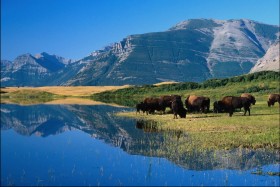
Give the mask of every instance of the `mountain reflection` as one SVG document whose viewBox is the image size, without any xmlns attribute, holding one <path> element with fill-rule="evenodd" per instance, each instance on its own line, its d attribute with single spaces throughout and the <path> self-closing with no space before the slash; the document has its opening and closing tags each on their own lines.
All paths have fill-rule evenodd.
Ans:
<svg viewBox="0 0 280 187">
<path fill-rule="evenodd" d="M 128 153 L 133 154 L 157 157 L 163 157 L 187 169 L 198 170 L 229 169 L 234 169 L 245 170 L 264 165 L 279 163 L 279 151 L 275 151 L 262 149 L 256 150 L 241 149 L 213 151 L 189 149 L 182 146 L 183 143 L 188 142 L 190 137 L 186 134 L 180 131 L 174 132 L 159 132 L 154 124 L 141 121 L 136 121 L 132 119 L 116 117 L 113 113 L 131 109 L 127 108 L 121 108 L 104 105 L 33 105 L 29 106 L 11 105 L 4 105 L 1 105 L 1 130 L 12 129 L 19 134 L 26 136 L 34 135 L 44 137 L 59 134 L 71 130 L 80 130 L 90 135 L 94 138 L 102 140 L 106 143 L 122 149 Z"/>
</svg>

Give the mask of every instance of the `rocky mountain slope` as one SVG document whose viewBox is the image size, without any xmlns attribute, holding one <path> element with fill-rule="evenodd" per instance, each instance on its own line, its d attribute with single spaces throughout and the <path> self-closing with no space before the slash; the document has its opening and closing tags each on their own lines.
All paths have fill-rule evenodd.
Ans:
<svg viewBox="0 0 280 187">
<path fill-rule="evenodd" d="M 271 44 L 279 37 L 279 27 L 264 24 L 248 20 L 230 20 L 226 21 L 207 19 L 195 19 L 182 22 L 169 29 L 168 31 L 143 34 L 139 35 L 132 35 L 126 38 L 122 41 L 109 46 L 106 50 L 98 51 L 82 61 L 87 61 L 87 65 L 80 70 L 78 74 L 64 84 L 71 85 L 78 85 L 82 84 L 89 85 L 101 85 L 144 84 L 150 84 L 165 81 L 202 81 L 212 77 L 216 78 L 233 76 L 248 73 L 260 57 L 262 57 Z"/>
<path fill-rule="evenodd" d="M 265 55 L 260 59 L 257 62 L 255 66 L 251 69 L 250 73 L 252 73 L 262 71 L 269 71 L 267 70 L 276 71 L 280 72 L 280 65 L 279 61 L 280 57 L 279 52 L 280 54 L 280 50 L 279 39 L 277 42 L 272 45 L 271 46 L 267 51 Z"/>
<path fill-rule="evenodd" d="M 8 62 L 1 62 L 1 81 L 5 85 L 18 85 L 19 83 L 33 85 L 38 85 L 35 80 L 42 80 L 39 85 L 97 85 L 152 84 L 164 81 L 192 81 L 199 82 L 211 78 L 218 78 L 234 76 L 248 73 L 261 57 L 263 57 L 268 49 L 279 37 L 279 26 L 269 25 L 245 19 L 235 20 L 191 19 L 180 23 L 163 32 L 156 32 L 143 34 L 131 35 L 121 41 L 108 46 L 101 50 L 95 51 L 88 56 L 73 63 L 53 64 L 49 66 L 31 55 L 23 57 L 18 57 L 12 64 L 17 64 L 18 58 L 24 58 L 30 60 L 28 66 L 24 66 L 6 65 Z"/>
</svg>

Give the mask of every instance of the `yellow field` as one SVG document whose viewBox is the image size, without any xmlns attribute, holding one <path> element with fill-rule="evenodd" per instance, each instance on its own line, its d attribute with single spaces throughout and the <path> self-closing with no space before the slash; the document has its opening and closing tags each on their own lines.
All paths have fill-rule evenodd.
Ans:
<svg viewBox="0 0 280 187">
<path fill-rule="evenodd" d="M 21 90 L 35 90 L 44 91 L 59 95 L 68 96 L 89 96 L 95 93 L 104 92 L 102 91 L 114 90 L 129 87 L 129 85 L 126 85 L 122 86 L 55 86 L 35 87 L 11 87 L 1 88 L 1 91 L 10 92 L 8 93 Z"/>
<path fill-rule="evenodd" d="M 1 88 L 1 91 L 4 91 L 9 93 L 11 92 L 23 90 L 33 90 L 44 91 L 55 94 L 59 95 L 68 96 L 89 96 L 95 93 L 103 92 L 104 91 L 115 90 L 129 87 L 131 85 L 125 85 L 121 86 L 53 86 L 33 87 L 9 87 Z M 153 84 L 157 86 L 164 84 L 173 84 L 178 82 L 160 82 L 162 83 Z"/>
</svg>

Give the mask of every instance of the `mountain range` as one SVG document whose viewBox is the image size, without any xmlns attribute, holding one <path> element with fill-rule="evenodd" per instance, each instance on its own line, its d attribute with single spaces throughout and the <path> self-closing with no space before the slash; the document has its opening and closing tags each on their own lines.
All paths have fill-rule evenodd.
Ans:
<svg viewBox="0 0 280 187">
<path fill-rule="evenodd" d="M 100 50 L 94 51 L 89 55 L 79 60 L 73 61 L 54 55 L 43 53 L 34 56 L 30 54 L 19 55 L 13 62 L 5 60 L 1 60 L 1 86 L 36 86 L 59 85 L 119 85 L 130 84 L 134 85 L 151 84 L 166 81 L 186 82 L 187 81 L 200 82 L 212 78 L 224 78 L 248 73 L 251 71 L 261 71 L 263 66 L 267 66 L 271 67 L 269 70 L 279 71 L 279 37 L 279 26 L 266 24 L 246 19 L 230 20 L 200 19 L 190 19 L 177 24 L 166 31 L 132 35 L 125 38 L 122 41 L 111 44 Z M 262 62 L 266 62 L 267 65 L 258 65 Z M 263 60 L 260 58 L 271 59 L 273 60 Z M 277 65 L 268 65 L 272 63 Z"/>
</svg>

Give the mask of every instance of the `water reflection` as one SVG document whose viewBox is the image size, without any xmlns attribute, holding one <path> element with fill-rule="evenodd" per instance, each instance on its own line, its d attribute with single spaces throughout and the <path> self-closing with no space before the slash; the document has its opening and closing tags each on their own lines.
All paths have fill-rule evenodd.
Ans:
<svg viewBox="0 0 280 187">
<path fill-rule="evenodd" d="M 80 130 L 88 134 L 94 138 L 102 140 L 106 143 L 120 148 L 130 154 L 141 155 L 156 157 L 163 157 L 184 168 L 194 170 L 232 169 L 243 170 L 251 169 L 259 166 L 279 163 L 279 152 L 265 149 L 252 150 L 239 148 L 234 150 L 206 151 L 190 149 L 187 143 L 191 141 L 189 136 L 181 131 L 171 132 L 161 132 L 153 122 L 147 123 L 124 118 L 116 117 L 113 113 L 125 110 L 131 110 L 128 108 L 120 108 L 111 106 L 101 105 L 89 106 L 91 105 L 33 105 L 29 106 L 9 105 L 1 105 L 1 130 L 13 129 L 19 134 L 26 136 L 37 135 L 35 136 L 47 137 L 51 135 L 56 135 L 67 131 Z"/>
</svg>

